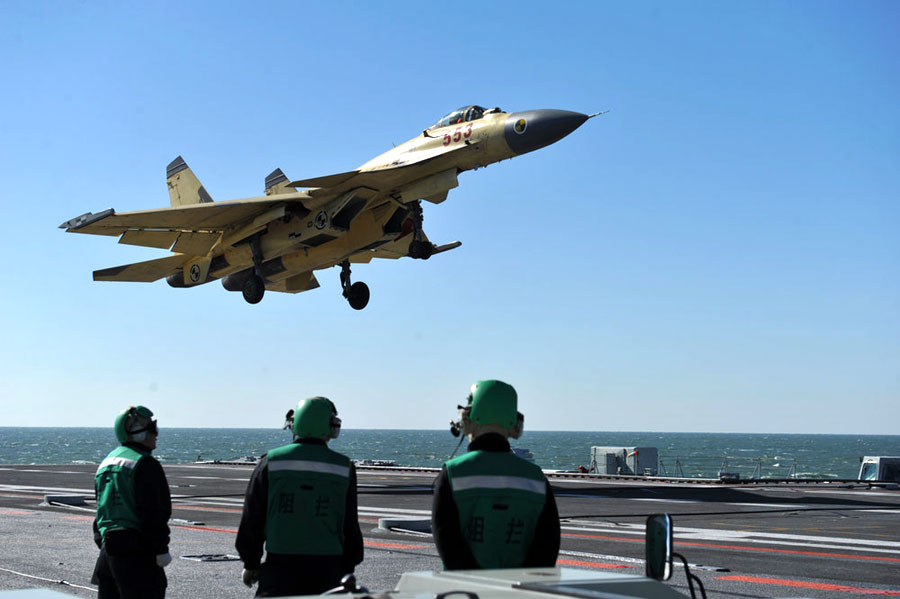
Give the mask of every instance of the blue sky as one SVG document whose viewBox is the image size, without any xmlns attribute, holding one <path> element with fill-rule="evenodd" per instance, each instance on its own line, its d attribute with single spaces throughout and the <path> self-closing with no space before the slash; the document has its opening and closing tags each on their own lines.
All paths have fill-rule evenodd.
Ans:
<svg viewBox="0 0 900 599">
<path fill-rule="evenodd" d="M 527 429 L 835 433 L 896 433 L 900 414 L 900 168 L 900 6 L 893 2 L 569 3 L 552 10 L 547 3 L 227 3 L 5 2 L 0 13 L 0 124 L 5 273 L 0 300 L 0 425 L 106 426 L 126 404 L 148 404 L 164 426 L 269 427 L 303 396 L 327 395 L 337 402 L 346 428 L 443 428 L 475 379 L 502 378 L 517 387 Z M 271 293 L 255 307 L 215 283 L 186 291 L 156 284 L 94 283 L 92 270 L 163 256 L 161 251 L 117 245 L 115 239 L 65 234 L 56 225 L 85 211 L 146 209 L 168 205 L 164 166 L 182 154 L 216 201 L 261 195 L 265 175 L 278 166 L 294 180 L 346 171 L 417 134 L 451 109 L 472 103 L 514 110 L 557 108 L 587 113 L 610 109 L 554 146 L 462 176 L 445 204 L 425 206 L 425 230 L 437 244 L 460 239 L 463 247 L 425 262 L 406 259 L 355 266 L 353 276 L 371 286 L 372 301 L 357 313 L 341 298 L 337 269 L 318 273 L 321 289 L 295 296 Z"/>
</svg>

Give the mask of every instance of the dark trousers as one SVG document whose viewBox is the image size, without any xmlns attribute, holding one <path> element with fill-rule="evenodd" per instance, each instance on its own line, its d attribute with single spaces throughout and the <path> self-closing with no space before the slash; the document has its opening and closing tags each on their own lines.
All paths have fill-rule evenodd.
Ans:
<svg viewBox="0 0 900 599">
<path fill-rule="evenodd" d="M 296 595 L 320 594 L 339 586 L 343 575 L 340 556 L 304 556 L 268 554 L 265 562 L 261 565 L 256 597 L 274 597 Z"/>
<path fill-rule="evenodd" d="M 167 581 L 164 570 L 156 564 L 155 556 L 147 553 L 116 555 L 108 554 L 105 544 L 101 549 L 96 564 L 91 582 L 98 585 L 98 599 L 164 599 Z"/>
</svg>

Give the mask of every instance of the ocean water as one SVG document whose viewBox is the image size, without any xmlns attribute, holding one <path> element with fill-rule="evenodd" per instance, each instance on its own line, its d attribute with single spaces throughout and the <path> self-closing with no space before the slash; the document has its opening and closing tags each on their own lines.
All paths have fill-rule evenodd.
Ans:
<svg viewBox="0 0 900 599">
<path fill-rule="evenodd" d="M 512 446 L 530 449 L 537 464 L 546 469 L 574 469 L 580 464 L 590 466 L 590 446 L 648 446 L 658 448 L 663 473 L 675 475 L 676 458 L 686 477 L 715 477 L 718 471 L 738 472 L 742 478 L 750 478 L 759 466 L 759 477 L 784 478 L 794 472 L 798 477 L 852 479 L 858 475 L 860 455 L 900 455 L 900 435 L 822 435 L 695 433 L 526 431 Z M 48 464 L 99 463 L 116 444 L 111 428 L 61 428 L 0 427 L 0 464 Z M 261 455 L 269 449 L 290 442 L 290 433 L 282 430 L 257 429 L 163 428 L 154 455 L 165 463 L 190 463 L 200 458 L 224 460 Z M 386 459 L 405 466 L 439 467 L 455 450 L 459 441 L 446 430 L 359 430 L 347 429 L 329 446 L 355 459 Z"/>
</svg>

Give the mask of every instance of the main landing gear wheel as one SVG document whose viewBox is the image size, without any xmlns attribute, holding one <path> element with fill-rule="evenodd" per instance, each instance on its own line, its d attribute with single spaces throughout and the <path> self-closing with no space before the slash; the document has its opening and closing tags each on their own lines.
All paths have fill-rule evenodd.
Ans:
<svg viewBox="0 0 900 599">
<path fill-rule="evenodd" d="M 253 304 L 259 303 L 262 299 L 265 291 L 264 281 L 257 274 L 251 274 L 244 283 L 242 289 L 242 293 L 244 298 L 248 303 Z"/>
<path fill-rule="evenodd" d="M 370 292 L 368 286 L 363 282 L 356 282 L 351 285 L 349 289 L 347 298 L 350 305 L 354 310 L 362 310 L 368 303 L 370 296 Z"/>
<path fill-rule="evenodd" d="M 347 299 L 351 307 L 355 310 L 361 310 L 366 307 L 370 298 L 370 294 L 368 286 L 362 282 L 358 282 L 351 284 L 350 279 L 351 269 L 350 271 L 349 261 L 345 260 L 341 264 L 340 280 L 343 291 L 342 295 Z"/>
<path fill-rule="evenodd" d="M 410 242 L 408 253 L 411 258 L 427 260 L 433 253 L 434 246 L 430 242 L 419 240 L 414 240 Z"/>
</svg>

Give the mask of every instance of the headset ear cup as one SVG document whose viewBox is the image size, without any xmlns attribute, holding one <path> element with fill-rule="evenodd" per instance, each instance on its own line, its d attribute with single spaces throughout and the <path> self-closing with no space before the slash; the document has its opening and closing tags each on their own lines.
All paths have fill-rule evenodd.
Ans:
<svg viewBox="0 0 900 599">
<path fill-rule="evenodd" d="M 471 433 L 473 428 L 475 424 L 470 418 L 471 410 L 471 406 L 467 406 L 459 409 L 460 421 L 460 428 L 462 432 L 463 436 L 467 436 Z"/>
<path fill-rule="evenodd" d="M 334 415 L 332 415 L 330 419 L 330 426 L 329 439 L 337 439 L 340 434 L 342 422 L 340 418 Z"/>
</svg>

